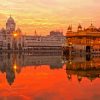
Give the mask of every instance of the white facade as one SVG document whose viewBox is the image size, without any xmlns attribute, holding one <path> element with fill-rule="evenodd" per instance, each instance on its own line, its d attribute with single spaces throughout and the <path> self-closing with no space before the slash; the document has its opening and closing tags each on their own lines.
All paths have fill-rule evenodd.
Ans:
<svg viewBox="0 0 100 100">
<path fill-rule="evenodd" d="M 24 42 L 24 46 L 25 48 L 30 47 L 30 48 L 37 47 L 61 47 L 62 45 L 62 43 L 63 45 L 65 41 L 65 37 L 62 35 L 63 36 L 55 35 L 57 36 L 53 35 L 55 36 L 51 35 L 47 35 L 49 36 L 23 36 Z"/>
<path fill-rule="evenodd" d="M 0 49 L 9 50 L 19 50 L 31 48 L 36 47 L 61 47 L 62 45 L 62 43 L 63 45 L 65 41 L 65 37 L 64 37 L 62 32 L 58 32 L 52 31 L 51 30 L 50 35 L 44 36 L 36 36 L 38 35 L 34 36 L 30 36 L 22 35 L 22 33 L 20 29 L 17 29 L 16 31 L 16 24 L 13 18 L 10 16 L 7 21 L 6 24 L 6 29 L 2 28 L 0 31 Z"/>
<path fill-rule="evenodd" d="M 14 29 L 16 29 L 16 24 L 13 18 L 10 16 L 7 21 L 6 24 L 6 29 L 2 28 L 0 31 L 0 49 L 9 49 L 9 50 L 13 49 L 17 49 L 21 48 L 22 44 L 21 41 L 21 37 L 20 32 L 18 32 L 16 31 L 19 31 Z M 19 35 L 16 37 L 14 37 L 14 32 L 16 32 L 17 32 L 17 34 Z"/>
</svg>

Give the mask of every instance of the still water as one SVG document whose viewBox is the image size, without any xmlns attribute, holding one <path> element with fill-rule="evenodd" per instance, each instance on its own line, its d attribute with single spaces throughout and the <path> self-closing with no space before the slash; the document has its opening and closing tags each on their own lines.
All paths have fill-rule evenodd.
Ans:
<svg viewBox="0 0 100 100">
<path fill-rule="evenodd" d="M 93 55 L 83 56 L 79 55 L 70 57 L 63 57 L 60 55 L 43 55 L 23 54 L 0 54 L 0 100 L 100 100 L 100 55 Z"/>
</svg>

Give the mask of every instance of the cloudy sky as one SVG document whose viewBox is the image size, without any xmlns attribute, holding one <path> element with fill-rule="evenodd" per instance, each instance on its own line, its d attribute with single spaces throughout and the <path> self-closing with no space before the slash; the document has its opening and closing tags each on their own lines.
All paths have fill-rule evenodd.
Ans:
<svg viewBox="0 0 100 100">
<path fill-rule="evenodd" d="M 95 26 L 99 27 L 100 25 L 100 0 L 0 0 L 0 28 L 5 27 L 5 23 L 10 14 L 12 15 L 12 16 L 15 20 L 17 24 L 17 27 L 19 27 L 23 30 L 22 31 L 27 33 L 28 34 L 34 34 L 34 30 L 37 30 L 37 33 L 40 34 L 44 35 L 49 33 L 50 30 L 58 30 L 62 31 L 63 29 L 64 33 L 65 33 L 69 24 L 72 24 L 74 29 L 76 29 L 77 25 L 80 23 L 85 27 L 89 26 L 91 22 L 94 23 Z"/>
</svg>

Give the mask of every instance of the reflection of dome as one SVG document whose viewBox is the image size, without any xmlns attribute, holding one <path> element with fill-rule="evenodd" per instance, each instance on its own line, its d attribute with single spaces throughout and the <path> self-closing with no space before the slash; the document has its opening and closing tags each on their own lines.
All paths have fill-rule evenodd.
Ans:
<svg viewBox="0 0 100 100">
<path fill-rule="evenodd" d="M 81 82 L 82 80 L 82 76 L 78 76 L 78 81 Z"/>
<path fill-rule="evenodd" d="M 15 74 L 13 70 L 8 69 L 6 73 L 6 78 L 10 86 L 11 84 L 12 86 L 12 82 L 13 83 L 15 78 Z"/>
<path fill-rule="evenodd" d="M 14 19 L 10 16 L 7 21 L 7 23 L 15 23 Z"/>
<path fill-rule="evenodd" d="M 72 78 L 70 74 L 68 76 L 69 81 L 70 79 L 71 81 L 71 77 Z"/>
<path fill-rule="evenodd" d="M 91 81 L 91 82 L 97 78 L 95 76 L 91 76 L 87 78 Z"/>
</svg>

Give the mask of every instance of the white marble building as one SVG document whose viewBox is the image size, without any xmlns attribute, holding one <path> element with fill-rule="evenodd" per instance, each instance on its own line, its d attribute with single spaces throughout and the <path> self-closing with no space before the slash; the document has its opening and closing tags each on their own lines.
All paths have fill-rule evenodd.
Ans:
<svg viewBox="0 0 100 100">
<path fill-rule="evenodd" d="M 27 35 L 22 35 L 22 33 L 20 29 L 18 29 L 20 28 L 16 29 L 16 24 L 13 18 L 10 16 L 7 21 L 6 24 L 6 29 L 4 28 L 3 27 L 0 31 L 0 49 L 9 50 L 23 50 L 31 48 L 31 49 L 35 47 L 61 47 L 62 45 L 62 43 L 63 45 L 65 41 L 65 37 L 64 37 L 62 32 L 58 32 L 52 31 L 51 30 L 50 35 L 44 36 L 39 36 L 37 35 L 33 36 L 35 35 L 31 36 Z"/>
<path fill-rule="evenodd" d="M 29 48 L 40 47 L 50 47 L 48 48 L 53 47 L 58 47 L 58 48 L 62 46 L 63 43 L 64 45 L 65 39 L 65 38 L 62 33 L 59 32 L 51 32 L 54 33 L 46 36 L 23 36 L 24 42 L 24 47 L 25 49 L 29 47 Z M 56 35 L 54 34 L 56 33 Z"/>
</svg>

